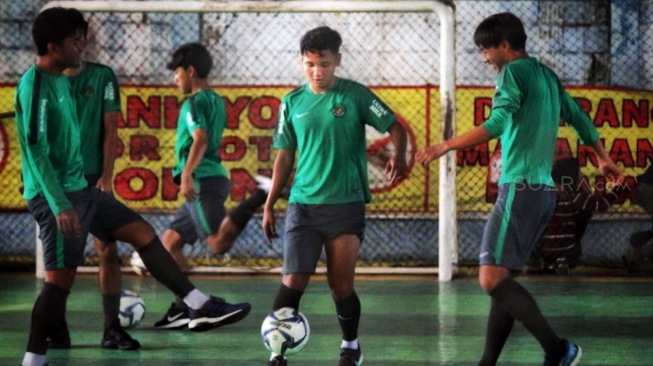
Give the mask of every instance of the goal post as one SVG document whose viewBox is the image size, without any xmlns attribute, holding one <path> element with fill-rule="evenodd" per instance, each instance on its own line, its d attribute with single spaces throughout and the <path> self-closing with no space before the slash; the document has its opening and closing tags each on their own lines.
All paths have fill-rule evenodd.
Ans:
<svg viewBox="0 0 653 366">
<path fill-rule="evenodd" d="M 295 13 L 331 13 L 335 14 L 362 13 L 387 14 L 420 13 L 434 13 L 439 23 L 439 41 L 434 34 L 413 34 L 409 36 L 417 42 L 422 42 L 426 39 L 439 44 L 438 79 L 420 81 L 421 91 L 430 96 L 431 86 L 438 85 L 439 103 L 432 108 L 439 111 L 440 119 L 430 117 L 431 102 L 427 100 L 424 106 L 427 120 L 423 136 L 417 136 L 417 146 L 412 145 L 413 151 L 440 140 L 431 136 L 431 129 L 440 132 L 440 139 L 448 139 L 456 135 L 455 30 L 454 4 L 452 0 L 430 1 L 300 1 L 286 0 L 282 1 L 53 1 L 46 4 L 43 9 L 54 7 L 71 7 L 86 13 L 132 13 L 144 20 L 147 13 L 207 13 L 231 15 L 232 22 L 237 14 L 254 13 L 290 14 Z M 404 213 L 394 209 L 388 210 L 392 214 L 384 214 L 383 209 L 378 207 L 375 211 L 380 220 L 396 216 L 404 219 L 413 217 L 438 219 L 438 275 L 440 281 L 450 281 L 457 262 L 457 225 L 455 177 L 456 171 L 456 152 L 451 152 L 440 159 L 438 183 L 438 211 L 429 213 L 428 197 L 424 198 L 422 209 L 406 208 Z M 159 80 L 154 76 L 134 76 L 128 67 L 124 67 L 126 83 L 136 83 L 145 80 Z M 220 32 L 213 28 L 198 30 L 200 37 L 207 36 L 217 43 L 222 41 Z M 418 167 L 425 170 L 424 195 L 429 195 L 429 167 Z M 412 81 L 406 82 L 398 81 L 397 89 L 409 89 L 406 84 L 416 88 Z M 350 77 L 365 84 L 379 85 L 376 81 L 357 80 L 356 73 Z M 147 118 L 146 113 L 157 113 L 148 107 L 138 118 Z M 277 112 L 264 111 L 262 120 L 267 123 L 269 115 Z M 162 66 L 151 61 L 147 68 L 154 68 Z M 389 197 L 388 202 L 399 202 L 400 197 Z M 110 44 L 106 47 L 114 49 L 127 46 Z M 401 32 L 404 24 L 391 25 Z M 154 31 L 147 31 L 152 38 L 159 37 Z M 128 52 L 139 50 L 138 46 L 133 46 Z M 166 98 L 159 103 L 174 103 Z M 419 66 L 415 66 L 413 73 L 419 73 Z M 222 27 L 225 32 L 231 22 Z M 97 39 L 109 37 L 101 34 Z M 361 49 L 367 49 L 365 44 L 361 44 Z M 136 31 L 145 31 L 137 26 Z M 419 48 L 416 53 L 425 52 Z M 146 68 L 136 66 L 136 70 Z M 259 74 L 259 79 L 267 76 Z M 134 101 L 135 105 L 144 101 Z M 272 37 L 271 42 L 279 40 Z M 132 54 L 128 57 L 140 57 Z M 411 196 L 413 201 L 420 201 Z M 397 69 L 398 74 L 404 70 Z M 241 80 L 252 80 L 245 77 Z M 382 78 L 388 79 L 393 75 Z"/>
</svg>

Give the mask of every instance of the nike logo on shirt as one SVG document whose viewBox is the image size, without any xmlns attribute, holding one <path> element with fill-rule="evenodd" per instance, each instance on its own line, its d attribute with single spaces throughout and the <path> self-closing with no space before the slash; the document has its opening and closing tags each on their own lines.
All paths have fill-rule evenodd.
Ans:
<svg viewBox="0 0 653 366">
<path fill-rule="evenodd" d="M 310 112 L 311 111 L 300 114 L 299 113 L 294 116 L 298 119 L 299 119 L 309 114 Z"/>
</svg>

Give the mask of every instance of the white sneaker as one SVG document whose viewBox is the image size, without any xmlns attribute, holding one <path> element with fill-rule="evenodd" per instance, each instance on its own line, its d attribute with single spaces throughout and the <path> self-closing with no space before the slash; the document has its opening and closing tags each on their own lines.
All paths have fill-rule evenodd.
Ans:
<svg viewBox="0 0 653 366">
<path fill-rule="evenodd" d="M 137 251 L 133 251 L 132 255 L 131 256 L 131 266 L 135 273 L 140 276 L 144 277 L 148 275 L 149 273 L 140 256 Z"/>
</svg>

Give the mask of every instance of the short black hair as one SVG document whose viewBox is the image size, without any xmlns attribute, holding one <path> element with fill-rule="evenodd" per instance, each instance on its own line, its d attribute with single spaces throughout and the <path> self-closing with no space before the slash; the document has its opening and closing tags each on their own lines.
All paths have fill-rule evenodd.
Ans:
<svg viewBox="0 0 653 366">
<path fill-rule="evenodd" d="M 339 51 L 342 44 L 342 39 L 339 33 L 333 29 L 327 26 L 320 26 L 309 31 L 302 36 L 300 43 L 300 51 L 302 55 L 308 52 L 320 54 L 324 51 L 328 50 L 335 55 L 339 54 Z"/>
<path fill-rule="evenodd" d="M 199 79 L 206 79 L 212 67 L 212 58 L 206 47 L 199 43 L 187 43 L 182 45 L 174 51 L 171 61 L 167 64 L 167 68 L 173 71 L 180 67 L 186 69 L 191 65 L 195 70 Z"/>
<path fill-rule="evenodd" d="M 479 47 L 488 48 L 497 47 L 505 39 L 514 50 L 524 50 L 527 38 L 523 24 L 518 17 L 511 13 L 506 12 L 492 15 L 484 19 L 477 27 L 473 36 L 475 44 Z"/>
<path fill-rule="evenodd" d="M 37 54 L 40 56 L 46 55 L 48 51 L 47 47 L 49 43 L 61 45 L 66 38 L 74 35 L 77 30 L 81 30 L 85 32 L 88 30 L 88 24 L 81 13 L 77 9 L 69 8 L 55 7 L 44 10 L 37 15 L 32 26 L 32 35 L 34 43 L 37 49 Z"/>
<path fill-rule="evenodd" d="M 577 189 L 579 182 L 580 171 L 578 159 L 571 157 L 568 158 L 563 158 L 556 161 L 553 166 L 551 175 L 554 182 L 560 184 L 567 184 L 571 185 Z"/>
</svg>

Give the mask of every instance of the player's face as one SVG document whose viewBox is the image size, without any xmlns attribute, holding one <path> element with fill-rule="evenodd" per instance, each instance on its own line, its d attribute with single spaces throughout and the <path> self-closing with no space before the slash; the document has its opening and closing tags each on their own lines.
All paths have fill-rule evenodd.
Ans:
<svg viewBox="0 0 653 366">
<path fill-rule="evenodd" d="M 175 70 L 175 74 L 174 79 L 177 87 L 182 93 L 186 94 L 190 94 L 192 90 L 191 79 L 188 70 L 178 66 Z"/>
<path fill-rule="evenodd" d="M 61 45 L 52 44 L 51 53 L 55 59 L 63 69 L 68 68 L 78 68 L 81 64 L 83 51 L 85 44 L 82 40 L 84 37 L 84 32 L 79 28 L 72 36 L 65 38 Z"/>
<path fill-rule="evenodd" d="M 482 46 L 478 48 L 482 55 L 483 62 L 491 66 L 496 72 L 500 72 L 502 68 L 508 61 L 506 55 L 507 48 L 502 43 L 497 47 L 484 48 Z"/>
<path fill-rule="evenodd" d="M 309 85 L 312 91 L 319 93 L 325 92 L 330 89 L 334 82 L 335 78 L 335 70 L 340 64 L 340 54 L 334 55 L 330 50 L 324 50 L 319 53 L 307 52 L 302 55 L 302 63 L 305 74 L 309 82 Z"/>
</svg>

